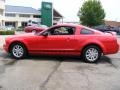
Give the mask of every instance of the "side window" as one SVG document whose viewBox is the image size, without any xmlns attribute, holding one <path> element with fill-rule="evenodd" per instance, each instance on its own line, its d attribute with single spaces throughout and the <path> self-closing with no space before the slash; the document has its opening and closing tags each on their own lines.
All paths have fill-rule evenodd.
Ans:
<svg viewBox="0 0 120 90">
<path fill-rule="evenodd" d="M 83 28 L 80 33 L 81 34 L 94 34 L 94 32 L 88 29 Z"/>
<path fill-rule="evenodd" d="M 49 31 L 50 34 L 53 35 L 73 35 L 75 31 L 75 28 L 73 27 L 61 26 L 62 27 L 57 27 Z"/>
</svg>

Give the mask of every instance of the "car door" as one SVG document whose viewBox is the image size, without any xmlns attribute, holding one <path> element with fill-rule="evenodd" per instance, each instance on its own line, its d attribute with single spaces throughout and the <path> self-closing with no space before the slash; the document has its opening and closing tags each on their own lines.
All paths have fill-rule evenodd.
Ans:
<svg viewBox="0 0 120 90">
<path fill-rule="evenodd" d="M 62 26 L 56 27 L 55 27 L 45 32 L 47 32 L 50 34 L 47 36 L 38 36 L 36 40 L 37 40 L 37 49 L 40 53 L 41 51 L 44 52 L 57 52 L 64 53 L 69 52 L 67 53 L 74 51 L 75 45 L 76 47 L 75 37 L 74 33 L 75 31 L 75 27 Z M 70 30 L 71 28 L 71 32 Z"/>
</svg>

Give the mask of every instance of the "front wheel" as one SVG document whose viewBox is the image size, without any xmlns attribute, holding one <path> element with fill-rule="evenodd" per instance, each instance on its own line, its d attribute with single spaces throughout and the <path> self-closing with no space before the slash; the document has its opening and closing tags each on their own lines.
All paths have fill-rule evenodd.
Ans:
<svg viewBox="0 0 120 90">
<path fill-rule="evenodd" d="M 91 63 L 95 63 L 96 62 L 100 59 L 101 55 L 101 49 L 99 47 L 92 45 L 91 46 L 87 46 L 83 51 L 82 56 L 85 62 Z"/>
<path fill-rule="evenodd" d="M 20 43 L 16 43 L 12 45 L 10 49 L 10 52 L 11 56 L 17 59 L 19 59 L 23 58 L 27 55 L 27 51 L 24 45 Z"/>
</svg>

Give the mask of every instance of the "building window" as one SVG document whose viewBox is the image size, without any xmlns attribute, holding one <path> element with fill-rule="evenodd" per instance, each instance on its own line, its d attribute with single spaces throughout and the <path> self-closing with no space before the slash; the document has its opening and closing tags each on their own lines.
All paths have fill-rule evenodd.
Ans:
<svg viewBox="0 0 120 90">
<path fill-rule="evenodd" d="M 5 13 L 5 16 L 8 17 L 15 17 L 17 15 L 9 13 Z"/>
<path fill-rule="evenodd" d="M 41 16 L 39 15 L 33 15 L 33 18 L 41 18 Z"/>
<path fill-rule="evenodd" d="M 16 27 L 16 22 L 5 22 L 5 26 L 14 27 Z"/>
<path fill-rule="evenodd" d="M 19 17 L 23 17 L 28 18 L 31 16 L 27 14 L 20 14 Z"/>
<path fill-rule="evenodd" d="M 28 26 L 27 25 L 27 22 L 21 22 L 21 26 L 24 27 Z"/>
</svg>

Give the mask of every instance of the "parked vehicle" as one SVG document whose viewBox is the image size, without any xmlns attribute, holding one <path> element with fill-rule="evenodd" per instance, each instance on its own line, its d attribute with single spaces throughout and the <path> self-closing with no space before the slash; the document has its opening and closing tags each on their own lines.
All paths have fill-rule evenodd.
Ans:
<svg viewBox="0 0 120 90">
<path fill-rule="evenodd" d="M 118 26 L 114 27 L 111 27 L 111 31 L 114 31 L 118 34 L 120 34 L 120 27 L 116 27 Z"/>
<path fill-rule="evenodd" d="M 28 33 L 34 32 L 35 33 L 40 32 L 48 28 L 47 26 L 43 25 L 31 25 L 33 26 L 28 26 L 24 28 L 24 31 Z"/>
<path fill-rule="evenodd" d="M 30 20 L 27 22 L 27 26 L 38 25 L 38 22 Z"/>
<path fill-rule="evenodd" d="M 118 33 L 116 34 L 120 34 L 120 27 L 116 27 L 118 26 L 114 27 L 105 25 L 100 25 L 96 26 L 92 27 L 92 28 L 103 32 L 112 31 Z"/>
<path fill-rule="evenodd" d="M 11 26 L 6 26 L 6 30 L 15 30 L 15 27 Z"/>
<path fill-rule="evenodd" d="M 100 59 L 101 55 L 112 54 L 117 53 L 119 49 L 119 45 L 118 45 L 116 37 L 114 32 L 105 33 L 86 27 L 81 25 L 67 24 L 59 24 L 61 25 L 56 25 L 49 28 L 48 29 L 35 34 L 33 33 L 11 36 L 6 38 L 5 40 L 4 49 L 13 57 L 17 59 L 20 59 L 25 57 L 29 54 L 33 54 L 37 55 L 41 54 L 50 55 L 59 55 L 66 56 L 64 55 L 71 56 L 81 56 L 86 62 L 90 62 L 91 63 L 96 62 Z"/>
<path fill-rule="evenodd" d="M 0 30 L 14 30 L 16 29 L 12 26 L 2 26 L 1 28 L 0 26 Z"/>
<path fill-rule="evenodd" d="M 96 26 L 92 27 L 92 28 L 103 32 L 110 31 L 111 31 L 110 27 L 111 28 L 110 26 L 103 25 L 100 25 Z"/>
</svg>

